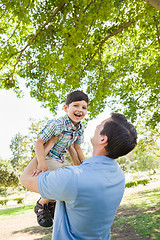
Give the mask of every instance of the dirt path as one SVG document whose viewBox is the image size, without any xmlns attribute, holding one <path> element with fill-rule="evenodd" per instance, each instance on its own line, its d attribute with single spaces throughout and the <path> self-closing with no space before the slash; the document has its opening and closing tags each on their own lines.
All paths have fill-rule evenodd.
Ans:
<svg viewBox="0 0 160 240">
<path fill-rule="evenodd" d="M 0 239 L 3 240 L 34 240 L 39 239 L 44 240 L 51 239 L 51 236 L 52 228 L 46 229 L 41 227 L 37 224 L 36 217 L 33 211 L 29 211 L 29 212 L 15 216 L 8 217 L 3 219 L 0 219 Z M 160 187 L 160 182 L 154 182 L 144 186 L 138 186 L 135 188 L 130 188 L 125 190 L 125 195 L 127 195 L 141 191 L 143 191 Z M 135 236 L 133 233 L 134 237 L 132 238 L 124 238 L 124 240 L 135 240 Z M 119 240 L 122 238 L 117 238 L 115 239 Z M 131 233 L 130 236 L 132 236 Z"/>
<path fill-rule="evenodd" d="M 31 213 L 22 214 L 17 216 L 12 216 L 3 220 L 0 220 L 0 239 L 3 240 L 11 240 L 9 239 L 16 240 L 29 240 L 38 239 L 43 236 L 43 229 L 42 229 L 37 225 L 36 218 L 33 212 Z"/>
</svg>

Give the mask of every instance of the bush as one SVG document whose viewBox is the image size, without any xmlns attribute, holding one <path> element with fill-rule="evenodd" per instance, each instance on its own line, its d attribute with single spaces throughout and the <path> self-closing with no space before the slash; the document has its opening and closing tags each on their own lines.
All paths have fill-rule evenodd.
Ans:
<svg viewBox="0 0 160 240">
<path fill-rule="evenodd" d="M 17 201 L 17 204 L 22 204 L 24 199 L 23 197 L 18 197 L 20 198 L 16 198 L 12 200 Z"/>
<path fill-rule="evenodd" d="M 3 206 L 8 204 L 6 203 L 9 201 L 16 201 L 18 205 L 19 204 L 22 204 L 24 199 L 23 197 L 19 197 L 19 198 L 10 199 L 6 199 L 0 200 L 0 204 Z"/>
<path fill-rule="evenodd" d="M 141 180 L 137 180 L 138 184 L 142 184 L 145 185 L 149 183 L 151 181 L 148 179 L 139 179 Z"/>
<path fill-rule="evenodd" d="M 134 187 L 135 186 L 139 186 L 137 185 L 141 184 L 145 185 L 151 181 L 148 179 L 138 179 L 140 180 L 131 181 L 126 183 L 125 186 L 127 188 Z"/>
<path fill-rule="evenodd" d="M 5 200 L 0 200 L 0 203 L 3 207 L 3 205 L 7 205 L 8 199 L 3 199 Z"/>
<path fill-rule="evenodd" d="M 133 187 L 138 185 L 138 182 L 136 181 L 129 181 L 131 182 L 127 182 L 125 185 L 126 189 L 127 188 Z"/>
</svg>

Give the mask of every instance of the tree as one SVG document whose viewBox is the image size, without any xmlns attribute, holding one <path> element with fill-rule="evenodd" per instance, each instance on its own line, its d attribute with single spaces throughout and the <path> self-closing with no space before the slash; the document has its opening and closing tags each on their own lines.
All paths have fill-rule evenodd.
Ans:
<svg viewBox="0 0 160 240">
<path fill-rule="evenodd" d="M 28 134 L 24 136 L 19 133 L 16 134 L 11 140 L 10 148 L 12 152 L 12 156 L 10 160 L 10 164 L 11 162 L 13 169 L 18 173 L 16 174 L 20 175 L 24 169 L 30 161 L 35 155 L 34 151 L 35 145 L 36 140 L 37 140 L 42 129 L 45 125 L 47 122 L 47 118 L 46 118 L 43 120 L 36 120 L 31 118 L 30 121 L 30 125 L 28 129 Z"/>
<path fill-rule="evenodd" d="M 157 124 L 158 121 L 160 121 L 160 118 L 157 122 L 157 114 L 153 114 L 152 121 L 150 119 L 150 114 L 152 113 L 148 113 L 148 117 L 147 119 L 143 118 L 143 117 L 138 120 L 136 126 L 137 124 L 136 128 L 138 132 L 139 137 L 138 146 L 136 147 L 138 151 L 142 152 L 146 152 L 150 153 L 156 157 L 160 157 L 160 144 L 159 140 L 160 134 L 160 123 Z"/>
<path fill-rule="evenodd" d="M 124 172 L 129 172 L 130 168 L 130 160 L 128 156 L 129 155 L 125 156 L 124 156 L 117 159 L 117 161 L 121 168 Z"/>
<path fill-rule="evenodd" d="M 151 174 L 151 170 L 153 170 L 155 173 L 155 169 L 158 169 L 160 165 L 159 158 L 157 157 L 153 154 L 149 152 L 140 151 L 136 152 L 135 151 L 134 160 L 134 167 L 136 171 L 137 169 L 141 171 L 149 171 L 149 175 Z"/>
<path fill-rule="evenodd" d="M 20 167 L 22 163 L 23 160 L 24 162 L 25 155 L 24 157 L 25 147 L 23 143 L 24 136 L 23 136 L 19 133 L 17 133 L 11 140 L 10 148 L 12 152 L 12 156 L 10 160 L 10 161 L 14 169 L 19 170 Z"/>
<path fill-rule="evenodd" d="M 68 92 L 75 89 L 84 89 L 89 95 L 90 100 L 89 109 L 89 117 L 94 117 L 101 112 L 109 101 L 111 109 L 115 110 L 119 110 L 131 118 L 132 122 L 139 115 L 144 114 L 148 111 L 152 111 L 151 120 L 155 114 L 158 115 L 157 122 L 159 121 L 160 115 L 158 111 L 159 107 L 160 87 L 159 81 L 160 77 L 160 37 L 159 33 L 160 23 L 159 0 L 140 1 L 126 0 L 96 0 L 56 1 L 46 0 L 42 1 L 38 0 L 33 1 L 23 0 L 18 1 L 14 0 L 10 1 L 3 0 L 1 3 L 1 35 L 0 42 L 1 46 L 0 69 L 1 88 L 9 89 L 11 88 L 20 96 L 20 89 L 19 82 L 23 80 L 30 91 L 31 96 L 42 102 L 43 107 L 49 107 L 52 112 L 55 112 L 59 103 L 63 102 Z"/>
<path fill-rule="evenodd" d="M 17 187 L 19 182 L 18 177 L 15 173 L 12 167 L 12 166 L 9 161 L 0 160 L 0 186 L 3 187 L 4 187 L 5 194 L 5 198 L 7 194 L 7 187 Z"/>
</svg>

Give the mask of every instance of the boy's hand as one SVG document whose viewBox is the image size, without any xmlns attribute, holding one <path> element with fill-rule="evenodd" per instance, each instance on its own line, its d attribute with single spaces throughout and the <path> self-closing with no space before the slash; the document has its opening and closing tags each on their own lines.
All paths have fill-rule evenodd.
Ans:
<svg viewBox="0 0 160 240">
<path fill-rule="evenodd" d="M 42 163 L 38 163 L 37 168 L 38 169 L 36 169 L 32 172 L 32 176 L 37 176 L 39 174 L 44 172 L 48 170 L 48 168 L 46 162 Z"/>
</svg>

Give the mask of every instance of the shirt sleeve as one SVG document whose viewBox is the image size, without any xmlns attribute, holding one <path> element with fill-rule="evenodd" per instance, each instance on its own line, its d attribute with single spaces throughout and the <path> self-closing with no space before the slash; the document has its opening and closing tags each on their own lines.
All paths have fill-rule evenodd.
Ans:
<svg viewBox="0 0 160 240">
<path fill-rule="evenodd" d="M 48 121 L 48 123 L 42 131 L 40 135 L 40 138 L 44 141 L 46 142 L 54 136 L 57 136 L 61 134 L 62 130 L 62 126 L 55 120 L 50 120 L 52 121 Z"/>
<path fill-rule="evenodd" d="M 38 177 L 38 188 L 40 193 L 43 198 L 49 199 L 53 199 L 61 201 L 70 201 L 74 200 L 77 194 L 76 179 L 75 175 L 72 169 L 72 166 L 68 167 L 66 167 L 58 169 L 55 171 L 47 171 L 43 173 L 41 173 Z"/>
</svg>

